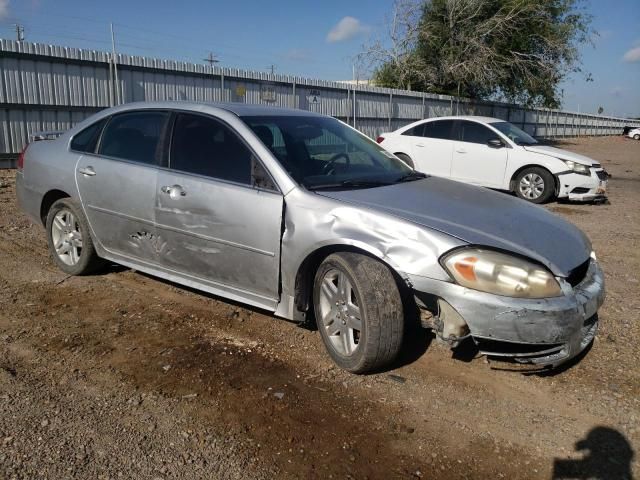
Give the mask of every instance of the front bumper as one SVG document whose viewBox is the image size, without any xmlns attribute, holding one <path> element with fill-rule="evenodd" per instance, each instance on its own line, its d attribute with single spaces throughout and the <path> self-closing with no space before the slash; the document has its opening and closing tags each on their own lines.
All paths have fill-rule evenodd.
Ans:
<svg viewBox="0 0 640 480">
<path fill-rule="evenodd" d="M 414 276 L 410 277 L 417 300 L 428 306 L 432 295 L 441 298 L 450 304 L 465 321 L 481 352 L 491 356 L 513 359 L 518 362 L 549 366 L 557 366 L 578 355 L 591 343 L 597 330 L 597 311 L 605 299 L 604 275 L 596 261 L 590 260 L 585 277 L 573 287 L 565 279 L 559 279 L 564 295 L 557 297 L 541 299 L 522 299 L 500 296 L 468 289 L 452 283 Z"/>
<path fill-rule="evenodd" d="M 609 175 L 603 168 L 592 168 L 590 176 L 569 172 L 556 175 L 558 182 L 558 198 L 567 198 L 573 201 L 589 201 L 605 198 Z"/>
</svg>

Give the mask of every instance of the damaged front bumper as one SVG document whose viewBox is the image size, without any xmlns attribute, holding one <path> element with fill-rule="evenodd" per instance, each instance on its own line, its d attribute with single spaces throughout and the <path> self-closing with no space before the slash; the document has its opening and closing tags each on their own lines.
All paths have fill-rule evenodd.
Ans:
<svg viewBox="0 0 640 480">
<path fill-rule="evenodd" d="M 605 198 L 609 175 L 603 168 L 592 169 L 589 176 L 575 173 L 565 173 L 556 175 L 558 186 L 558 198 L 567 198 L 572 201 L 591 201 Z"/>
<path fill-rule="evenodd" d="M 432 305 L 434 296 L 448 303 L 466 323 L 470 333 L 482 353 L 490 356 L 543 366 L 557 366 L 576 356 L 590 344 L 597 331 L 597 311 L 604 301 L 605 293 L 603 272 L 595 260 L 590 259 L 584 278 L 572 286 L 566 279 L 558 278 L 564 293 L 561 297 L 538 299 L 527 299 L 499 296 L 462 287 L 456 284 L 415 276 L 410 277 L 418 304 Z"/>
</svg>

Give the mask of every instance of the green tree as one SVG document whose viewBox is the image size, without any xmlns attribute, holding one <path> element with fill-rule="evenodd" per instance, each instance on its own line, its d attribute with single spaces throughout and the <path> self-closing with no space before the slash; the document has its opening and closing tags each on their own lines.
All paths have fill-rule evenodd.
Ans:
<svg viewBox="0 0 640 480">
<path fill-rule="evenodd" d="M 435 93 L 441 93 L 479 99 L 499 99 L 527 105 L 558 107 L 561 101 L 558 84 L 571 73 L 581 72 L 579 45 L 591 42 L 595 33 L 591 28 L 591 17 L 583 10 L 583 0 L 433 0 L 427 1 L 397 0 L 393 11 L 410 12 L 414 14 L 399 16 L 415 23 L 404 27 L 400 32 L 406 34 L 403 44 L 392 38 L 386 52 L 395 52 L 386 58 L 380 54 L 382 42 L 373 43 L 377 48 L 368 47 L 362 55 L 375 63 L 373 79 L 378 85 L 396 88 L 408 88 Z M 419 15 L 415 15 L 415 8 L 419 8 Z"/>
</svg>

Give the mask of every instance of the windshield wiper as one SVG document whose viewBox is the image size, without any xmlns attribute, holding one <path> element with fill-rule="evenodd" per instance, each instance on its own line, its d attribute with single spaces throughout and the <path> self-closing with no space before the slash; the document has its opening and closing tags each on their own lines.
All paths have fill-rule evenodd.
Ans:
<svg viewBox="0 0 640 480">
<path fill-rule="evenodd" d="M 427 175 L 421 172 L 419 172 L 415 170 L 411 172 L 400 177 L 396 180 L 397 183 L 410 181 L 419 180 L 427 177 Z"/>
<path fill-rule="evenodd" d="M 306 188 L 312 191 L 324 189 L 356 188 L 367 188 L 391 185 L 393 182 L 386 181 L 368 180 L 345 180 L 340 182 L 320 184 L 316 185 L 307 185 Z"/>
</svg>

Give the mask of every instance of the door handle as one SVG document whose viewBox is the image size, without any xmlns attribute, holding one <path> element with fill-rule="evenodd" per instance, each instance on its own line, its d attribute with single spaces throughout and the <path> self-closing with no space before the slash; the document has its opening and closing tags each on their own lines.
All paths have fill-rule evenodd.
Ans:
<svg viewBox="0 0 640 480">
<path fill-rule="evenodd" d="M 186 196 L 186 191 L 179 185 L 173 185 L 171 186 L 165 186 L 161 187 L 161 192 L 167 194 L 172 198 L 176 199 L 177 198 Z"/>
<path fill-rule="evenodd" d="M 417 147 L 424 147 L 425 145 L 421 143 L 416 144 Z"/>
<path fill-rule="evenodd" d="M 78 169 L 78 173 L 79 173 L 85 176 L 94 176 L 97 174 L 96 173 L 92 166 L 89 166 L 81 168 Z"/>
<path fill-rule="evenodd" d="M 456 151 L 458 153 L 467 153 L 466 149 L 462 148 L 457 148 Z"/>
</svg>

